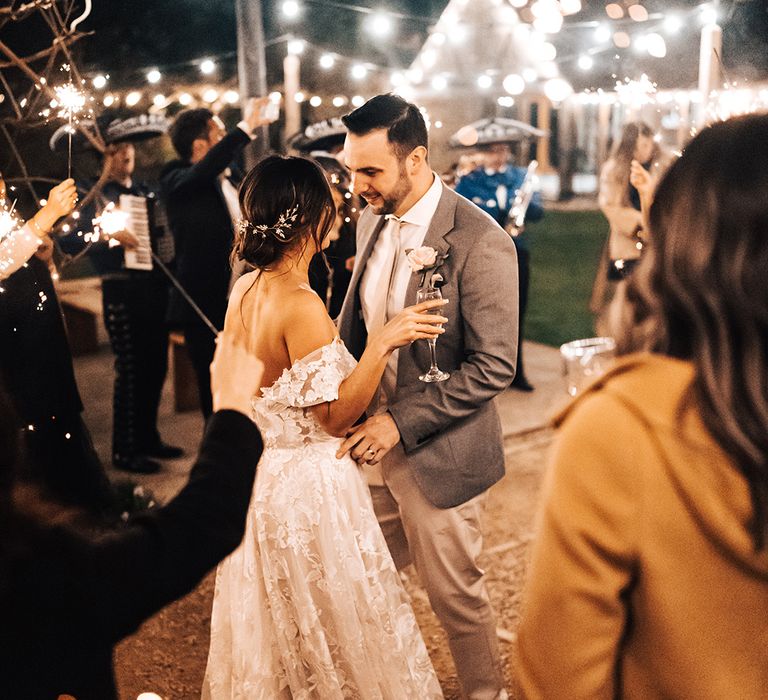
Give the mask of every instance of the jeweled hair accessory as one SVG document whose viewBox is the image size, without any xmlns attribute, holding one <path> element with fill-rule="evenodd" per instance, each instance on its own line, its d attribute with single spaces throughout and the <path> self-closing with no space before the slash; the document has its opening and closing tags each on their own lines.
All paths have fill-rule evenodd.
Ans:
<svg viewBox="0 0 768 700">
<path fill-rule="evenodd" d="M 268 225 L 264 224 L 254 225 L 249 221 L 245 219 L 241 219 L 238 223 L 238 233 L 244 235 L 251 231 L 263 239 L 270 233 L 274 234 L 278 238 L 283 241 L 287 240 L 287 231 L 290 231 L 298 216 L 298 205 L 295 206 L 281 213 L 276 223 L 272 225 Z"/>
</svg>

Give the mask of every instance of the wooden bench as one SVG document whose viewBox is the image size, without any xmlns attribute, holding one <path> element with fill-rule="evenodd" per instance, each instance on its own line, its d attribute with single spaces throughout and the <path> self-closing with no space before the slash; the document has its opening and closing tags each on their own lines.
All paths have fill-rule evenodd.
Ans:
<svg viewBox="0 0 768 700">
<path fill-rule="evenodd" d="M 71 350 L 73 356 L 79 356 L 97 352 L 100 345 L 107 341 L 106 333 L 103 327 L 103 316 L 100 278 L 83 278 L 74 280 L 64 280 L 56 282 L 56 291 L 61 305 Z"/>
<path fill-rule="evenodd" d="M 184 334 L 178 331 L 174 331 L 169 334 L 170 367 L 172 375 L 174 398 L 174 408 L 176 412 L 182 412 L 200 409 L 197 378 L 185 344 Z"/>
</svg>

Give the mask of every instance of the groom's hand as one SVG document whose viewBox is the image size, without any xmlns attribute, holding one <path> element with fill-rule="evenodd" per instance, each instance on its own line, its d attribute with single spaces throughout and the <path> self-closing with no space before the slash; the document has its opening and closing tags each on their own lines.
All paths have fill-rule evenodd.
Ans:
<svg viewBox="0 0 768 700">
<path fill-rule="evenodd" d="M 400 435 L 396 424 L 389 413 L 383 413 L 369 418 L 363 423 L 352 430 L 339 449 L 336 456 L 340 458 L 349 451 L 353 459 L 360 464 L 364 463 L 377 464 L 400 440 Z"/>
</svg>

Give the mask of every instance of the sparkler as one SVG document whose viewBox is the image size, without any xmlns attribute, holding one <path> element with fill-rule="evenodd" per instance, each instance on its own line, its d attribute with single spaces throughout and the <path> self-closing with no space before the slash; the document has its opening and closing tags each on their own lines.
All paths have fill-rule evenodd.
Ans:
<svg viewBox="0 0 768 700">
<path fill-rule="evenodd" d="M 69 74 L 68 82 L 60 86 L 54 87 L 55 97 L 50 103 L 50 107 L 58 110 L 57 116 L 67 120 L 68 154 L 68 172 L 67 177 L 71 178 L 72 162 L 72 137 L 74 133 L 74 124 L 77 120 L 78 116 L 84 113 L 88 99 L 86 93 L 75 85 L 72 79 L 70 64 L 64 64 L 61 69 Z"/>
<path fill-rule="evenodd" d="M 111 238 L 115 234 L 128 228 L 130 218 L 129 213 L 119 209 L 114 203 L 109 203 L 99 216 L 92 220 L 94 228 L 93 234 L 94 240 L 98 240 L 102 235 L 110 239 L 110 245 L 120 245 L 117 241 Z"/>
</svg>

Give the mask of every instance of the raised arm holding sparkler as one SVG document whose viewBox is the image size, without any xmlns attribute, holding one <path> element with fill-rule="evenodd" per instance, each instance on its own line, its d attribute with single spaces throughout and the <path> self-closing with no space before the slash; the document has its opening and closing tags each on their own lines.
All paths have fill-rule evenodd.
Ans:
<svg viewBox="0 0 768 700">
<path fill-rule="evenodd" d="M 7 201 L 5 184 L 0 177 L 0 199 L 2 206 L 0 213 L 0 280 L 8 277 L 26 263 L 32 255 L 43 249 L 42 259 L 50 258 L 50 240 L 49 236 L 57 221 L 71 213 L 77 202 L 77 195 L 74 180 L 68 179 L 52 188 L 45 203 L 36 214 L 25 223 L 15 212 L 15 202 L 11 203 Z"/>
</svg>

